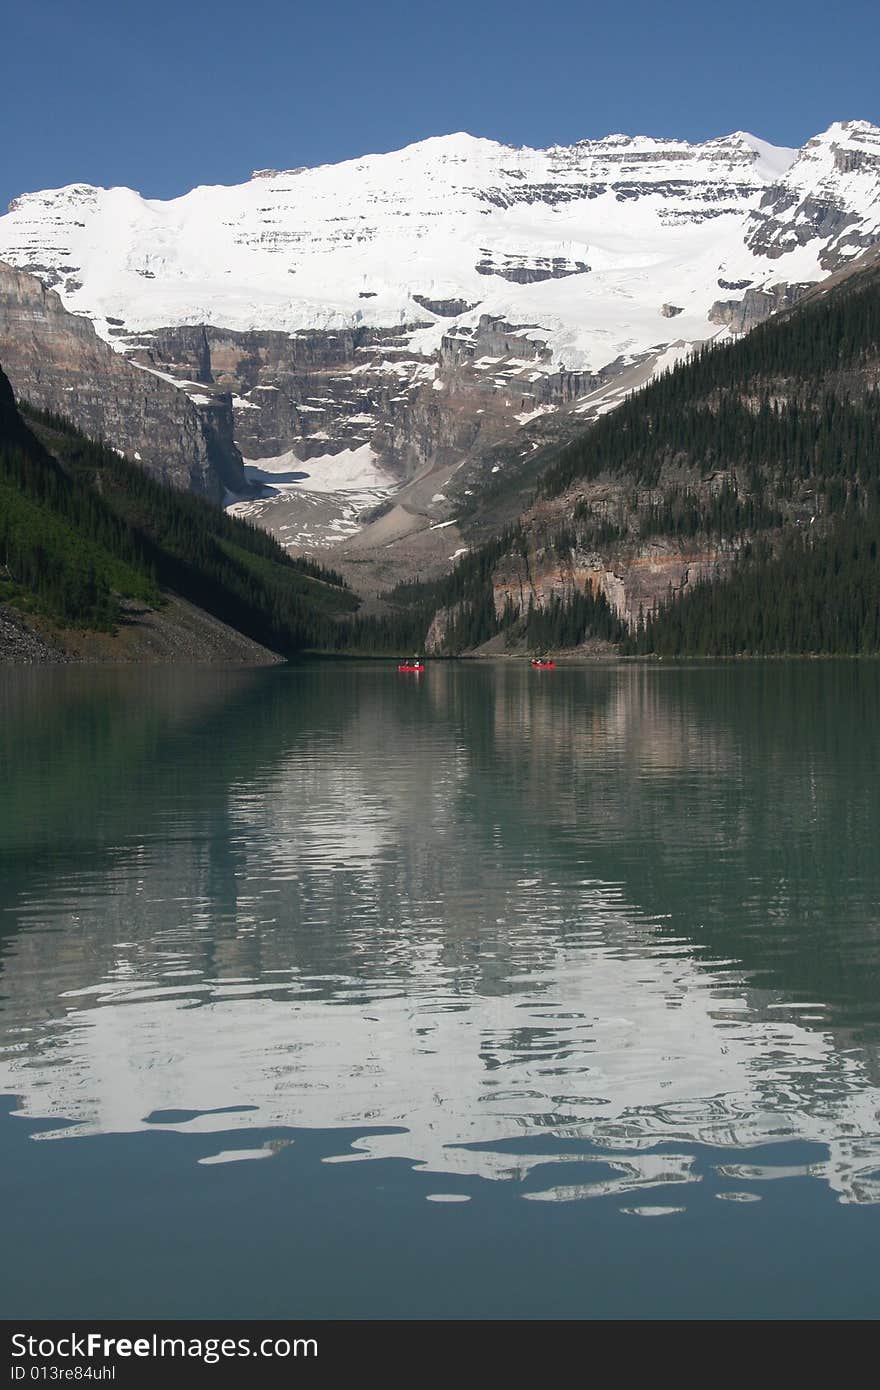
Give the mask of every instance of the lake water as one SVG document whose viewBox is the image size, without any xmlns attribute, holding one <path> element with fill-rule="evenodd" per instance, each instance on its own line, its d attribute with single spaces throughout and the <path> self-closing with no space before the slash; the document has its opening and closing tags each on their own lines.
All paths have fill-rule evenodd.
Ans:
<svg viewBox="0 0 880 1390">
<path fill-rule="evenodd" d="M 516 666 L 438 662 L 422 678 L 399 675 L 393 663 L 326 663 L 256 672 L 21 670 L 0 672 L 0 1166 L 4 1235 L 0 1306 L 7 1317 L 531 1317 L 872 1316 L 880 1309 L 880 667 L 874 662 L 565 667 L 542 673 Z"/>
</svg>

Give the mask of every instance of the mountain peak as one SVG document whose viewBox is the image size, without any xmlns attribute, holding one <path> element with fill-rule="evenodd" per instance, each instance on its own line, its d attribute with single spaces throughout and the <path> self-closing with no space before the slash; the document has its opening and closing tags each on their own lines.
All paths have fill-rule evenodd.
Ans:
<svg viewBox="0 0 880 1390">
<path fill-rule="evenodd" d="M 104 190 L 81 184 L 22 196 L 0 220 L 0 255 L 56 289 L 66 307 L 91 318 L 108 341 L 120 347 L 127 334 L 204 323 L 231 330 L 392 329 L 435 315 L 419 347 L 430 354 L 459 312 L 493 316 L 544 335 L 549 361 L 562 360 L 570 370 L 601 370 L 610 360 L 654 347 L 666 334 L 662 305 L 676 306 L 678 335 L 696 340 L 712 332 L 707 315 L 721 291 L 763 282 L 769 273 L 763 257 L 772 255 L 775 280 L 812 281 L 880 236 L 875 148 L 880 132 L 866 121 L 840 121 L 800 151 L 775 146 L 742 129 L 701 142 L 621 133 L 544 149 L 508 145 L 461 130 L 435 135 L 393 151 L 310 168 L 260 169 L 244 184 L 199 187 L 171 200 L 145 199 L 125 188 Z M 834 218 L 798 217 L 797 207 L 833 204 Z M 783 193 L 763 202 L 782 183 Z"/>
<path fill-rule="evenodd" d="M 845 144 L 857 144 L 880 145 L 880 127 L 864 119 L 851 119 L 831 123 L 826 130 L 819 133 L 807 142 L 804 148 Z"/>
<path fill-rule="evenodd" d="M 756 169 L 770 182 L 780 179 L 795 162 L 800 152 L 798 148 L 776 146 L 744 130 L 736 130 L 719 142 L 751 151 Z"/>
<path fill-rule="evenodd" d="M 459 131 L 428 137 L 390 152 L 386 155 L 374 155 L 368 157 L 373 159 L 392 158 L 418 158 L 465 159 L 484 156 L 516 148 L 486 137 L 477 136 L 465 131 Z"/>
</svg>

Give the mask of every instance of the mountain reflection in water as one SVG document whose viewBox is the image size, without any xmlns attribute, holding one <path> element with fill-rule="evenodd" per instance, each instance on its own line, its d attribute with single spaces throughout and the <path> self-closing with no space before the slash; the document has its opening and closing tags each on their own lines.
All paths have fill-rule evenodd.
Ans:
<svg viewBox="0 0 880 1390">
<path fill-rule="evenodd" d="M 341 1144 L 337 1162 L 401 1156 L 432 1172 L 521 1183 L 530 1201 L 625 1195 L 627 1208 L 674 1184 L 685 1207 L 698 1145 L 730 1151 L 719 1172 L 734 1199 L 773 1194 L 766 1180 L 809 1174 L 847 1203 L 880 1202 L 880 996 L 877 992 L 880 786 L 875 726 L 880 670 L 856 662 L 685 668 L 560 668 L 549 683 L 519 668 L 437 665 L 415 686 L 381 664 L 337 664 L 257 673 L 19 671 L 0 675 L 3 965 L 0 1012 L 0 1091 L 16 1096 L 18 1114 L 58 1120 L 38 1138 L 168 1130 L 224 1136 L 200 1162 L 272 1156 L 277 1146 L 247 1147 L 248 1133 L 265 1129 L 372 1130 Z M 808 1164 L 752 1162 L 749 1151 L 797 1139 L 821 1147 Z"/>
</svg>

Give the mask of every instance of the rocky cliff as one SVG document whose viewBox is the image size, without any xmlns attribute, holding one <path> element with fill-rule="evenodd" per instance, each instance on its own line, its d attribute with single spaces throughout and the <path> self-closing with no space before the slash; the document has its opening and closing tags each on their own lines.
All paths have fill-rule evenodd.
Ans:
<svg viewBox="0 0 880 1390">
<path fill-rule="evenodd" d="M 545 609 L 554 597 L 564 600 L 588 589 L 605 595 L 612 609 L 631 627 L 638 619 L 640 611 L 646 614 L 684 588 L 728 568 L 734 553 L 732 549 L 709 548 L 704 545 L 682 545 L 664 538 L 642 546 L 631 545 L 603 553 L 575 551 L 564 558 L 543 546 L 528 555 L 509 555 L 493 576 L 494 601 L 497 615 L 511 610 L 518 615 L 525 615 L 530 605 Z"/>
<path fill-rule="evenodd" d="M 57 293 L 46 288 L 39 279 L 0 262 L 0 360 L 18 398 L 68 418 L 89 437 L 104 440 L 168 483 L 222 501 L 226 489 L 241 491 L 246 485 L 240 454 L 234 443 L 231 397 L 221 391 L 204 391 L 195 402 L 183 389 L 126 359 L 98 337 L 89 318 L 66 311 Z"/>
<path fill-rule="evenodd" d="M 264 330 L 238 332 L 205 325 L 167 326 L 129 336 L 121 327 L 113 331 L 117 344 L 132 363 L 180 381 L 184 386 L 231 397 L 235 439 L 245 458 L 257 461 L 293 452 L 303 463 L 368 445 L 390 474 L 403 482 L 427 467 L 440 468 L 516 434 L 521 424 L 538 413 L 562 409 L 607 383 L 633 364 L 634 357 L 617 359 L 598 372 L 570 371 L 552 360 L 552 353 L 535 325 L 516 325 L 490 315 L 479 315 L 473 325 L 455 326 L 443 335 L 432 359 L 426 360 L 410 343 L 427 325 L 415 322 L 398 329 L 311 330 L 289 334 Z"/>
<path fill-rule="evenodd" d="M 302 461 L 373 443 L 377 431 L 388 431 L 403 413 L 402 408 L 423 381 L 433 379 L 433 367 L 408 349 L 408 330 L 359 328 L 303 331 L 291 334 L 261 328 L 243 332 L 206 325 L 170 325 L 132 335 L 119 328 L 114 334 L 118 346 L 132 363 L 209 391 L 222 392 L 232 403 L 235 438 L 245 457 L 254 460 L 276 457 L 293 449 Z M 396 468 L 402 478 L 411 470 L 405 445 L 391 446 L 384 433 L 376 451 L 390 449 L 386 464 Z"/>
<path fill-rule="evenodd" d="M 742 299 L 718 300 L 711 308 L 709 316 L 711 322 L 726 326 L 735 334 L 744 333 L 779 311 L 790 308 L 814 288 L 813 282 L 799 284 L 776 283 L 766 288 L 748 289 Z"/>
</svg>

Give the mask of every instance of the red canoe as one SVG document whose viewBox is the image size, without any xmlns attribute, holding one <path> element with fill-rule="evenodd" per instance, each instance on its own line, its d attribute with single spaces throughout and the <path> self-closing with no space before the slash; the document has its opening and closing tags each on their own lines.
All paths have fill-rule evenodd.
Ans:
<svg viewBox="0 0 880 1390">
<path fill-rule="evenodd" d="M 547 661 L 532 659 L 531 664 L 534 669 L 555 669 L 555 662 L 551 660 Z"/>
<path fill-rule="evenodd" d="M 419 673 L 424 672 L 425 668 L 423 664 L 402 663 L 398 665 L 398 671 L 405 672 Z"/>
</svg>

